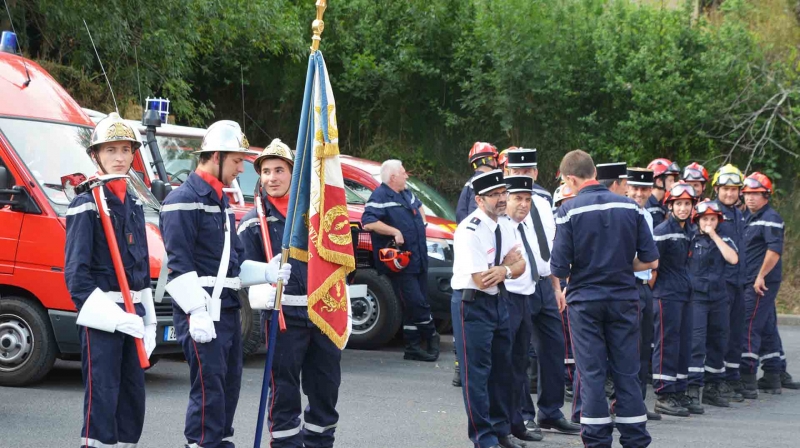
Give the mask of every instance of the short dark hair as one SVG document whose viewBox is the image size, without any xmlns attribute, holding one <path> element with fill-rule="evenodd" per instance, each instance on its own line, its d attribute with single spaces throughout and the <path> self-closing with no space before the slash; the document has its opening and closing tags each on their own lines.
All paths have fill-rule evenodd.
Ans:
<svg viewBox="0 0 800 448">
<path fill-rule="evenodd" d="M 611 188 L 614 183 L 619 181 L 616 179 L 606 179 L 598 181 L 599 183 L 607 188 Z"/>
<path fill-rule="evenodd" d="M 204 152 L 199 154 L 199 164 L 202 164 L 207 162 L 211 160 L 213 156 L 214 152 Z"/>
<path fill-rule="evenodd" d="M 591 157 L 589 154 L 579 149 L 577 149 L 566 154 L 562 160 L 559 169 L 562 177 L 573 176 L 583 179 L 594 179 L 596 175 L 596 171 L 595 166 Z"/>
</svg>

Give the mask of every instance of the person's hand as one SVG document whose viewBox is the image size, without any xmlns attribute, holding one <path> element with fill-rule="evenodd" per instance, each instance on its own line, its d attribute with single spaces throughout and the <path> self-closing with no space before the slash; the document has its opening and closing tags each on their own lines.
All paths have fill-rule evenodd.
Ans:
<svg viewBox="0 0 800 448">
<path fill-rule="evenodd" d="M 703 227 L 703 232 L 707 234 L 712 238 L 716 237 L 717 235 L 715 226 L 707 225 Z"/>
<path fill-rule="evenodd" d="M 149 359 L 152 353 L 156 347 L 156 336 L 157 324 L 153 323 L 145 326 L 144 337 L 144 344 L 148 359 Z"/>
<path fill-rule="evenodd" d="M 764 296 L 768 288 L 766 287 L 765 280 L 763 276 L 759 275 L 756 279 L 753 287 L 755 291 L 758 296 Z"/>
<path fill-rule="evenodd" d="M 521 260 L 522 260 L 522 254 L 518 246 L 514 246 L 516 247 L 512 248 L 503 259 L 502 262 L 503 265 L 509 266 Z"/>
<path fill-rule="evenodd" d="M 501 266 L 495 266 L 485 271 L 481 274 L 484 285 L 488 288 L 496 285 L 504 281 L 507 271 L 505 267 Z"/>
<path fill-rule="evenodd" d="M 145 330 L 143 320 L 141 317 L 135 314 L 125 313 L 120 318 L 120 319 L 116 326 L 116 331 L 118 331 L 140 339 L 144 336 Z"/>
<path fill-rule="evenodd" d="M 396 230 L 394 236 L 395 241 L 398 247 L 402 246 L 404 243 L 404 238 L 402 234 L 399 230 Z"/>
<path fill-rule="evenodd" d="M 566 289 L 562 290 L 555 290 L 555 296 L 557 305 L 560 313 L 561 313 L 565 310 L 567 305 L 566 302 L 565 293 Z"/>
<path fill-rule="evenodd" d="M 202 311 L 197 311 L 192 314 L 189 319 L 189 333 L 193 340 L 199 343 L 206 343 L 216 338 L 216 335 L 214 323 L 207 311 L 201 310 Z"/>
<path fill-rule="evenodd" d="M 264 284 L 262 285 L 255 285 L 250 287 L 248 293 L 248 299 L 252 310 L 269 310 L 274 308 L 276 289 L 272 284 Z"/>
<path fill-rule="evenodd" d="M 288 263 L 284 263 L 280 268 L 277 275 L 278 281 L 282 280 L 284 284 L 288 283 L 289 279 L 291 275 L 292 266 Z"/>
</svg>

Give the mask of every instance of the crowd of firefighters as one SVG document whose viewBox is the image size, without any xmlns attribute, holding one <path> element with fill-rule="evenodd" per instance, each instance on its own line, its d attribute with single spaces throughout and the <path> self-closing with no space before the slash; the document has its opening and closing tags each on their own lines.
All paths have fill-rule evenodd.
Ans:
<svg viewBox="0 0 800 448">
<path fill-rule="evenodd" d="M 645 421 L 703 413 L 702 404 L 721 406 L 798 386 L 788 374 L 777 326 L 775 299 L 780 286 L 784 223 L 769 203 L 773 188 L 770 178 L 756 172 L 746 177 L 732 165 L 721 166 L 711 181 L 715 201 L 705 199 L 708 171 L 695 162 L 682 169 L 666 159 L 656 159 L 646 168 L 628 168 L 625 163 L 596 164 L 585 151 L 567 153 L 560 165 L 562 183 L 553 196 L 537 184 L 538 169 L 536 149 L 510 148 L 501 154 L 489 143 L 475 143 L 468 159 L 475 172 L 459 198 L 451 300 L 456 358 L 454 385 L 462 386 L 470 438 L 474 446 L 514 448 L 543 439 L 542 428 L 580 435 L 587 447 L 611 447 L 612 424 L 619 429 L 624 447 L 644 447 L 650 443 Z M 189 365 L 190 391 L 184 432 L 187 447 L 230 447 L 242 373 L 239 288 L 249 287 L 250 307 L 265 312 L 275 306 L 277 280 L 286 284 L 282 301 L 287 331 L 278 333 L 270 381 L 269 429 L 272 447 L 333 447 L 336 427 L 341 351 L 307 316 L 307 262 L 280 257 L 294 158 L 291 150 L 277 138 L 253 162 L 259 177 L 260 209 L 252 209 L 237 226 L 224 191 L 242 171 L 250 145 L 236 122 L 222 120 L 209 127 L 197 154 L 198 168 L 163 201 L 160 224 L 166 250 L 176 335 Z M 127 189 L 125 177 L 141 144 L 134 129 L 113 112 L 96 126 L 86 150 L 99 168 L 84 192 L 79 188 L 67 211 L 66 282 L 77 308 L 85 395 L 80 447 L 137 447 L 144 423 L 145 403 L 143 360 L 156 346 L 156 321 L 142 206 Z M 406 186 L 407 174 L 399 160 L 388 160 L 381 165 L 381 184 L 368 199 L 362 221 L 372 233 L 375 253 L 403 303 L 405 359 L 432 362 L 439 357 L 439 339 L 426 298 L 425 216 L 422 204 Z M 643 402 L 649 381 L 657 397 L 654 412 L 647 411 Z M 574 403 L 569 418 L 561 412 L 566 397 Z M 301 407 L 301 386 L 310 405 Z M 135 313 L 125 312 L 125 302 L 132 303 Z M 765 375 L 756 381 L 759 364 Z"/>
<path fill-rule="evenodd" d="M 458 203 L 452 309 L 456 363 L 453 385 L 462 386 L 470 439 L 477 448 L 515 448 L 543 438 L 541 428 L 580 435 L 586 447 L 611 447 L 613 427 L 619 429 L 622 447 L 646 447 L 651 442 L 645 423 L 665 415 L 681 417 L 704 413 L 704 405 L 723 407 L 758 397 L 758 391 L 779 395 L 782 388 L 799 389 L 786 370 L 786 361 L 777 327 L 776 299 L 781 280 L 784 222 L 769 202 L 774 189 L 770 179 L 757 171 L 747 176 L 730 163 L 720 167 L 712 177 L 697 161 L 684 167 L 660 157 L 644 168 L 627 167 L 625 162 L 595 164 L 590 155 L 578 149 L 567 154 L 559 166 L 561 184 L 552 195 L 536 183 L 538 172 L 536 150 L 512 147 L 499 153 L 492 144 L 477 142 L 469 153 L 469 164 L 476 171 L 464 187 Z M 649 382 L 657 396 L 653 412 L 643 404 Z M 569 420 L 560 412 L 566 396 L 574 402 Z M 538 419 L 530 394 L 538 389 Z M 759 364 L 765 374 L 757 379 Z"/>
</svg>

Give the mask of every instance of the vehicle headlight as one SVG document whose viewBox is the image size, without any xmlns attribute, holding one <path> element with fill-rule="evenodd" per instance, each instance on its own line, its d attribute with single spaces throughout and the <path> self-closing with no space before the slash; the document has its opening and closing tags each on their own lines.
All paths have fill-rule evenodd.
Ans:
<svg viewBox="0 0 800 448">
<path fill-rule="evenodd" d="M 445 251 L 450 249 L 450 244 L 448 240 L 436 238 L 427 238 L 427 248 L 428 256 L 432 258 L 444 261 L 446 260 Z"/>
</svg>

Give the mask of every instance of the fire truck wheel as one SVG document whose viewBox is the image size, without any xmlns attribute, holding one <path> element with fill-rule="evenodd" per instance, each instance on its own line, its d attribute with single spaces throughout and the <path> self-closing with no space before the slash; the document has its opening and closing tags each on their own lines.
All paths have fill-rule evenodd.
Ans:
<svg viewBox="0 0 800 448">
<path fill-rule="evenodd" d="M 368 289 L 366 298 L 351 298 L 353 328 L 347 347 L 353 349 L 378 349 L 394 338 L 402 323 L 402 308 L 389 280 L 386 276 L 379 275 L 374 269 L 358 269 L 353 280 L 353 284 L 366 284 Z"/>
<path fill-rule="evenodd" d="M 247 288 L 243 288 L 239 290 L 239 297 L 241 305 L 241 316 L 242 338 L 243 355 L 247 356 L 255 353 L 262 345 L 261 327 L 260 312 L 252 310 L 249 303 L 249 298 Z"/>
<path fill-rule="evenodd" d="M 13 296 L 3 296 L 0 300 L 0 386 L 23 386 L 37 382 L 43 378 L 52 368 L 56 358 L 58 350 L 48 316 L 39 304 L 29 299 Z"/>
</svg>

